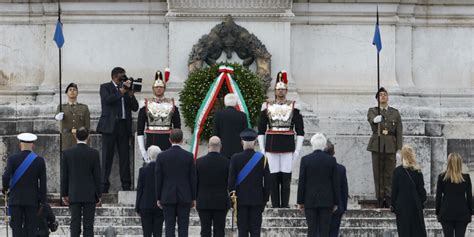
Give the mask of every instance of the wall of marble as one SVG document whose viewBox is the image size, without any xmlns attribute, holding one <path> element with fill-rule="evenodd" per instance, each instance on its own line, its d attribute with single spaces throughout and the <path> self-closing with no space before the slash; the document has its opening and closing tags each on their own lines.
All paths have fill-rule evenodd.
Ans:
<svg viewBox="0 0 474 237">
<path fill-rule="evenodd" d="M 360 1 L 302 1 L 278 0 L 271 6 L 266 5 L 268 1 L 254 0 L 237 3 L 231 0 L 215 1 L 128 1 L 64 2 L 61 7 L 66 42 L 62 50 L 62 89 L 58 91 L 58 50 L 52 40 L 57 16 L 57 4 L 39 1 L 27 3 L 0 1 L 0 155 L 4 158 L 18 148 L 14 136 L 18 132 L 31 131 L 40 134 L 39 152 L 43 153 L 52 169 L 49 191 L 58 192 L 58 170 L 57 123 L 52 119 L 61 93 L 69 82 L 79 83 L 79 101 L 89 105 L 94 130 L 100 111 L 99 84 L 109 80 L 111 68 L 122 65 L 130 76 L 144 78 L 144 92 L 139 94 L 139 98 L 150 96 L 152 79 L 155 71 L 170 66 L 172 74 L 167 93 L 176 99 L 187 76 L 187 60 L 193 45 L 229 14 L 233 16 L 236 23 L 246 28 L 263 42 L 272 56 L 272 77 L 282 68 L 290 72 L 290 97 L 302 103 L 308 140 L 314 132 L 324 132 L 335 142 L 338 159 L 347 166 L 352 195 L 373 195 L 370 153 L 365 150 L 370 132 L 366 119 L 367 108 L 376 105 L 374 94 L 376 87 L 376 52 L 372 42 L 376 8 L 379 7 L 383 49 L 380 56 L 381 82 L 390 92 L 390 104 L 400 110 L 404 121 L 405 141 L 414 145 L 423 168 L 427 190 L 432 190 L 437 175 L 443 168 L 448 150 L 461 149 L 467 163 L 474 163 L 471 140 L 474 135 L 474 6 L 470 1 L 419 1 L 414 0 Z M 95 134 L 93 146 L 100 149 L 100 138 Z M 140 159 L 135 159 L 135 170 L 141 165 Z M 305 152 L 310 151 L 306 140 Z M 294 169 L 297 178 L 298 162 Z M 187 138 L 191 131 L 186 127 Z M 200 152 L 206 152 L 204 144 Z"/>
</svg>

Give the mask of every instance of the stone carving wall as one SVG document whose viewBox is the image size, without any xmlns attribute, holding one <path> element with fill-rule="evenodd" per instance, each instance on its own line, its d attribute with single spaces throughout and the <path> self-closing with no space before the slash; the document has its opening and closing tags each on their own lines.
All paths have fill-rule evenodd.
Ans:
<svg viewBox="0 0 474 237">
<path fill-rule="evenodd" d="M 235 52 L 239 58 L 243 60 L 242 65 L 247 68 L 255 62 L 256 64 L 257 75 L 263 80 L 263 83 L 268 89 L 271 81 L 271 55 L 267 50 L 265 46 L 255 35 L 250 33 L 244 28 L 236 24 L 233 20 L 231 16 L 228 16 L 224 22 L 215 26 L 208 35 L 203 35 L 193 47 L 189 57 L 188 65 L 189 73 L 191 73 L 204 66 L 203 63 L 210 65 L 215 65 L 223 52 L 229 60 L 232 58 L 232 53 Z"/>
</svg>

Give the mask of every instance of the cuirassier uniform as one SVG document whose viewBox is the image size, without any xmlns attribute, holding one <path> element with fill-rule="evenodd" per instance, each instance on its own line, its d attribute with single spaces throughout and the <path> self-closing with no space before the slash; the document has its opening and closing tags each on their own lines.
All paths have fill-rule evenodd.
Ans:
<svg viewBox="0 0 474 237">
<path fill-rule="evenodd" d="M 169 136 L 172 129 L 181 129 L 181 124 L 179 111 L 175 104 L 174 99 L 164 97 L 163 94 L 157 95 L 156 89 L 162 88 L 166 90 L 166 84 L 169 79 L 170 72 L 168 68 L 165 69 L 165 77 L 163 80 L 163 74 L 158 70 L 155 75 L 155 81 L 152 87 L 155 96 L 151 98 L 145 98 L 145 100 L 141 102 L 141 107 L 138 115 L 137 124 L 137 142 L 144 161 L 150 162 L 146 151 L 150 145 L 157 145 L 163 151 L 171 147 L 171 144 L 169 140 Z M 146 134 L 146 142 L 145 144 L 144 134 Z"/>
<path fill-rule="evenodd" d="M 146 98 L 144 102 L 144 106 L 139 110 L 137 126 L 137 135 L 142 135 L 146 134 L 146 150 L 151 145 L 155 145 L 159 146 L 161 150 L 165 150 L 172 146 L 169 140 L 169 136 L 171 129 L 176 128 L 181 129 L 180 117 L 178 109 L 175 105 L 174 99 L 170 98 Z"/>
<path fill-rule="evenodd" d="M 290 188 L 292 167 L 293 159 L 298 158 L 304 139 L 304 128 L 303 119 L 299 109 L 294 101 L 288 100 L 280 103 L 274 100 L 263 103 L 258 128 L 260 150 L 265 152 L 268 159 L 270 172 L 272 179 L 272 191 L 271 195 L 272 205 L 275 209 L 281 207 L 285 208 L 289 207 Z M 282 88 L 286 88 L 286 80 L 277 79 L 276 89 Z M 285 71 L 279 73 L 278 78 L 285 78 Z M 295 145 L 295 132 L 297 136 L 297 140 Z"/>
</svg>

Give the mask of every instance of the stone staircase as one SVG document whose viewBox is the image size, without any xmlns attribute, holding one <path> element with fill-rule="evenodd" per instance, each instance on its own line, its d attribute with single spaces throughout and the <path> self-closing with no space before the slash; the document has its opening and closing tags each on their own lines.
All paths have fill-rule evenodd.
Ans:
<svg viewBox="0 0 474 237">
<path fill-rule="evenodd" d="M 388 237 L 397 236 L 396 231 L 395 216 L 388 209 L 350 209 L 344 217 L 341 226 L 341 236 L 353 237 L 366 236 L 366 237 L 379 236 Z M 113 227 L 117 236 L 142 236 L 140 218 L 135 212 L 133 207 L 115 204 L 106 204 L 96 210 L 95 231 L 96 236 L 103 236 L 104 232 L 109 226 Z M 262 236 L 305 236 L 307 231 L 305 218 L 303 213 L 296 209 L 275 209 L 267 208 L 263 213 Z M 70 213 L 67 207 L 54 206 L 53 210 L 60 225 L 59 230 L 55 232 L 50 236 L 69 236 L 69 229 L 68 224 L 70 220 Z M 433 209 L 427 209 L 425 212 L 425 221 L 428 232 L 428 236 L 442 236 L 441 226 L 436 220 Z M 192 209 L 190 219 L 189 236 L 199 236 L 200 230 L 200 225 L 198 216 L 196 211 Z M 231 236 L 231 216 L 229 211 L 227 218 L 227 230 L 228 236 Z M 0 220 L 0 236 L 6 236 L 4 219 Z M 468 226 L 468 230 L 466 236 L 474 236 L 474 226 Z M 2 207 L 0 214 L 4 216 L 4 210 Z"/>
</svg>

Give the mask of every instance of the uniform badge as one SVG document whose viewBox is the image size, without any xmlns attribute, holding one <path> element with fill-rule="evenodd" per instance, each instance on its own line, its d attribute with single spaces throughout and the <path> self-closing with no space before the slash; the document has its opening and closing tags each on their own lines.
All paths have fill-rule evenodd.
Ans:
<svg viewBox="0 0 474 237">
<path fill-rule="evenodd" d="M 387 129 L 383 129 L 382 132 L 383 135 L 388 135 L 388 130 Z"/>
</svg>

